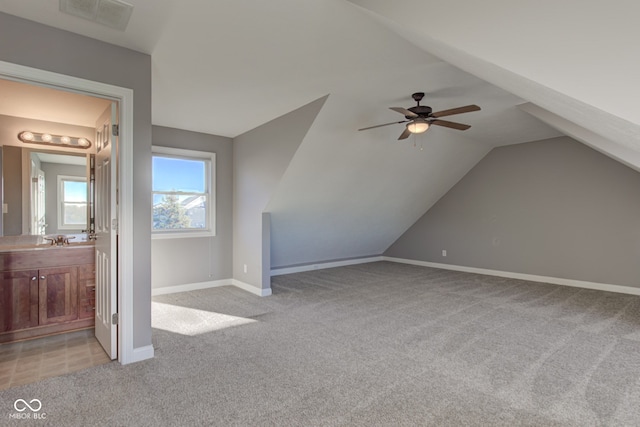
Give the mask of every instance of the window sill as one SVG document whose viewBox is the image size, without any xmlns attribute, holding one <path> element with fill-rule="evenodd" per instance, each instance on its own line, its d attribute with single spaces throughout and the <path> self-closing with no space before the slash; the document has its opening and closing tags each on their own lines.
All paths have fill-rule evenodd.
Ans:
<svg viewBox="0 0 640 427">
<path fill-rule="evenodd" d="M 215 237 L 215 233 L 211 231 L 196 231 L 190 232 L 186 231 L 184 232 L 152 232 L 152 240 L 160 239 L 158 240 L 166 239 L 187 238 L 210 237 Z"/>
</svg>

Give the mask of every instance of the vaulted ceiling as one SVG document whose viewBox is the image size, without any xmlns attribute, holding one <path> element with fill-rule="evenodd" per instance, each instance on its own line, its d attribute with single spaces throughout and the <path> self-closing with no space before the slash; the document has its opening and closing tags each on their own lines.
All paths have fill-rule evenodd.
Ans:
<svg viewBox="0 0 640 427">
<path fill-rule="evenodd" d="M 634 18 L 640 11 L 636 2 L 624 1 L 603 8 L 596 0 L 530 1 L 487 0 L 483 2 L 418 0 L 276 0 L 265 2 L 246 0 L 221 1 L 127 0 L 135 7 L 127 31 L 120 32 L 58 12 L 58 0 L 6 0 L 0 3 L 0 11 L 150 54 L 152 58 L 153 124 L 235 137 L 321 97 L 329 95 L 265 209 L 272 211 L 273 266 L 381 253 L 493 147 L 548 138 L 565 133 L 633 167 L 640 168 L 640 108 L 637 103 L 640 87 L 634 80 L 640 71 L 634 44 L 640 37 Z M 390 106 L 410 107 L 415 91 L 426 91 L 424 103 L 438 110 L 476 103 L 483 110 L 458 116 L 454 120 L 472 125 L 467 132 L 438 128 L 398 144 L 402 124 L 359 132 L 358 128 L 403 119 Z"/>
</svg>

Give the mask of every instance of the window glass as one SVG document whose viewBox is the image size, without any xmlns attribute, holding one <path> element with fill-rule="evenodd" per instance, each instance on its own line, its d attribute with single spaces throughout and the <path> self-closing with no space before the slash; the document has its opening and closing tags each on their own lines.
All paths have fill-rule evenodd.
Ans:
<svg viewBox="0 0 640 427">
<path fill-rule="evenodd" d="M 206 192 L 206 161 L 201 160 L 177 158 L 173 158 L 155 155 L 153 158 L 153 191 L 204 193 Z"/>
<path fill-rule="evenodd" d="M 163 235 L 168 236 L 183 232 L 187 233 L 197 231 L 212 231 L 213 227 L 212 212 L 212 197 L 211 193 L 212 183 L 212 154 L 208 153 L 208 157 L 201 158 L 189 155 L 187 150 L 166 149 L 162 151 L 179 152 L 175 155 L 164 152 L 160 153 L 154 152 L 152 159 L 152 187 L 153 197 L 152 230 L 156 236 Z"/>
<path fill-rule="evenodd" d="M 87 223 L 87 183 L 85 178 L 77 177 L 60 177 L 60 213 L 58 226 L 63 229 L 84 228 Z"/>
</svg>

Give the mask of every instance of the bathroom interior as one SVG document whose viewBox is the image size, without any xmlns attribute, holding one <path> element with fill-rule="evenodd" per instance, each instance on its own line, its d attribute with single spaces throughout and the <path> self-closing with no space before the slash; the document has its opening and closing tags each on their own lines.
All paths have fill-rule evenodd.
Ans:
<svg viewBox="0 0 640 427">
<path fill-rule="evenodd" d="M 106 129 L 103 119 L 111 114 L 112 104 L 109 100 L 27 83 L 0 79 L 0 163 L 2 206 L 0 221 L 0 264 L 1 268 L 0 311 L 0 390 L 112 361 L 95 336 L 96 284 L 96 198 L 95 167 L 95 155 L 109 143 L 110 129 Z"/>
</svg>

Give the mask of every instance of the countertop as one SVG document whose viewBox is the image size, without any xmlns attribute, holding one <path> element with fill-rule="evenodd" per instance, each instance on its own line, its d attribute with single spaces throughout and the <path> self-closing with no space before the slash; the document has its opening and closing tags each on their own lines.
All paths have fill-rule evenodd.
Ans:
<svg viewBox="0 0 640 427">
<path fill-rule="evenodd" d="M 88 239 L 88 235 L 84 233 L 82 234 L 65 234 L 64 236 L 69 239 L 69 244 L 62 246 L 53 245 L 45 238 L 54 238 L 58 235 L 31 235 L 9 236 L 0 236 L 0 252 L 8 252 L 30 250 L 38 250 L 55 249 L 68 248 L 80 246 L 93 246 L 95 241 Z"/>
</svg>

